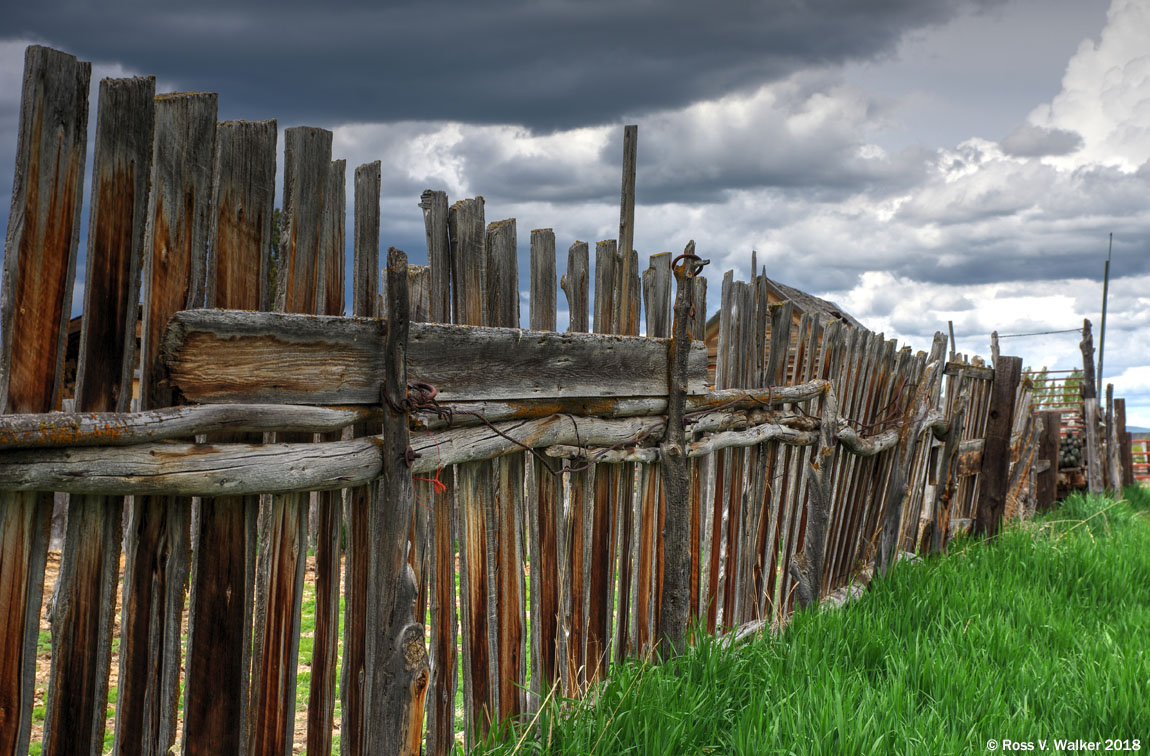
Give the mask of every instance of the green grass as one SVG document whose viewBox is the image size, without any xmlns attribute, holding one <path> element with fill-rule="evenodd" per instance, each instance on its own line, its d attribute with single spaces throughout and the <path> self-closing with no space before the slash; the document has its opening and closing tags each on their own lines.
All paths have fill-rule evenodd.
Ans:
<svg viewBox="0 0 1150 756">
<path fill-rule="evenodd" d="M 1058 738 L 1139 738 L 1144 750 L 1150 742 L 1150 491 L 1128 488 L 1122 501 L 1076 496 L 1037 521 L 1008 529 L 994 543 L 955 542 L 948 556 L 913 564 L 898 563 L 886 580 L 876 580 L 864 599 L 841 610 L 800 613 L 782 638 L 761 637 L 733 648 L 707 638 L 676 662 L 661 666 L 634 662 L 616 667 L 593 702 L 555 701 L 544 708 L 535 729 L 520 733 L 484 753 L 609 754 L 940 754 L 985 753 L 987 740 L 1033 741 Z"/>
</svg>

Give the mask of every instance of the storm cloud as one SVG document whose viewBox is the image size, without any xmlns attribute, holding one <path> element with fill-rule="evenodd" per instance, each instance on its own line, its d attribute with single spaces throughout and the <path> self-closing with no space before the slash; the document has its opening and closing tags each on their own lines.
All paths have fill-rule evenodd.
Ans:
<svg viewBox="0 0 1150 756">
<path fill-rule="evenodd" d="M 889 55 L 906 31 L 945 22 L 964 9 L 999 6 L 1003 0 L 888 0 L 879 4 L 844 0 L 746 2 L 742 0 L 519 0 L 359 3 L 254 2 L 238 4 L 213 0 L 179 7 L 138 1 L 93 4 L 54 2 L 10 4 L 0 25 L 0 38 L 42 39 L 89 60 L 113 60 L 189 87 L 227 88 L 229 97 L 221 100 L 222 117 L 279 118 L 285 125 L 424 119 L 521 124 L 541 130 L 613 121 L 621 112 L 638 113 L 680 106 L 730 92 L 748 90 L 806 68 Z"/>
</svg>

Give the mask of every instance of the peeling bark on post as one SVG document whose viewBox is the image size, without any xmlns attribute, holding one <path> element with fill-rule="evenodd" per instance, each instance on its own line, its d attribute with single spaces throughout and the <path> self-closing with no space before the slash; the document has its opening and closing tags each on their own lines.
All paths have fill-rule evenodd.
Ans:
<svg viewBox="0 0 1150 756">
<path fill-rule="evenodd" d="M 380 448 L 384 467 L 378 484 L 379 504 L 370 516 L 371 548 L 369 559 L 367 678 L 369 723 L 367 739 L 375 753 L 418 756 L 421 748 L 424 698 L 427 690 L 428 668 L 423 626 L 413 615 L 416 592 L 415 577 L 407 560 L 407 537 L 414 504 L 411 476 L 407 461 L 408 435 L 405 358 L 408 323 L 407 259 L 404 253 L 393 248 L 388 253 L 389 326 L 385 357 L 384 403 L 389 411 L 385 414 L 383 439 Z"/>
<path fill-rule="evenodd" d="M 685 447 L 686 443 L 683 421 L 685 408 L 688 334 L 688 321 L 693 285 L 688 274 L 695 261 L 689 258 L 674 270 L 677 290 L 674 311 L 672 348 L 668 373 L 668 408 L 665 438 L 660 447 L 662 460 L 661 471 L 666 504 L 664 570 L 657 632 L 660 654 L 665 659 L 683 652 L 685 648 L 687 624 L 690 607 L 690 567 L 691 563 L 689 482 Z M 694 255 L 694 241 L 687 245 L 685 254 Z"/>
<path fill-rule="evenodd" d="M 831 485 L 836 439 L 835 433 L 838 417 L 838 401 L 832 388 L 823 397 L 818 448 L 807 471 L 809 496 L 806 528 L 803 548 L 791 565 L 792 576 L 797 586 L 797 600 L 799 608 L 806 608 L 817 604 L 823 580 L 825 552 L 831 502 L 834 492 Z"/>
</svg>

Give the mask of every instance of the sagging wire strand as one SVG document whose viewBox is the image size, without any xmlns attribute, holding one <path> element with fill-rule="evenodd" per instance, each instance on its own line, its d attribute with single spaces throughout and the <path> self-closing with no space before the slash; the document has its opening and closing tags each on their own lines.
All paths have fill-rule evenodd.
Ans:
<svg viewBox="0 0 1150 756">
<path fill-rule="evenodd" d="M 437 399 L 438 391 L 434 385 L 424 382 L 408 383 L 406 398 L 397 406 L 384 391 L 383 397 L 390 408 L 398 414 L 414 413 L 433 415 L 443 421 L 450 428 L 456 415 L 473 417 L 497 436 L 533 456 L 548 473 L 555 477 L 590 470 L 603 456 L 620 449 L 643 449 L 648 441 L 666 436 L 666 423 L 656 424 L 633 438 L 591 451 L 581 440 L 577 417 L 570 413 L 560 413 L 571 422 L 576 438 L 575 446 L 587 453 L 574 459 L 583 460 L 578 464 L 563 460 L 553 465 L 552 460 L 539 450 L 513 437 L 510 433 L 529 421 L 525 420 L 504 430 L 498 427 L 481 412 L 442 406 Z M 869 423 L 843 418 L 846 423 L 860 432 L 881 432 L 900 425 L 905 413 L 898 410 L 909 379 L 903 375 L 891 398 L 880 411 L 881 417 Z M 686 431 L 709 415 L 748 401 L 770 414 L 774 386 L 766 386 L 767 396 L 764 400 L 748 391 L 713 407 L 696 410 L 683 415 L 683 426 Z M 695 278 L 710 261 L 693 253 L 693 241 L 684 253 L 673 259 L 672 268 L 689 279 Z M 432 484 L 437 495 L 444 492 L 447 486 L 438 478 L 443 466 L 437 464 L 435 478 L 416 478 Z M 799 402 L 794 406 L 802 417 L 815 422 L 820 421 Z M 689 317 L 696 318 L 692 285 L 686 290 L 689 306 Z M 421 455 L 409 446 L 403 458 L 408 466 Z M 441 455 L 436 441 L 436 454 Z"/>
</svg>

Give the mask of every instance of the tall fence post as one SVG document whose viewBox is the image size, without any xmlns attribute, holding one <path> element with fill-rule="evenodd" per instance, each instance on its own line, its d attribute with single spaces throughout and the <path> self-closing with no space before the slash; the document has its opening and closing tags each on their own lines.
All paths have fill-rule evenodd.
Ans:
<svg viewBox="0 0 1150 756">
<path fill-rule="evenodd" d="M 1096 389 L 1093 340 L 1090 321 L 1086 319 L 1083 326 L 1083 338 L 1080 344 L 1083 361 L 1083 377 L 1080 385 L 1083 402 L 1083 417 L 1086 439 L 1085 452 L 1086 456 L 1088 491 L 1096 495 L 1102 492 L 1104 485 L 1104 470 L 1101 457 L 1102 449 L 1099 434 L 1099 419 L 1100 409 Z"/>
<path fill-rule="evenodd" d="M 974 533 L 994 538 L 1000 530 L 1004 513 L 1009 480 L 1010 456 L 1010 439 L 1014 415 L 1017 387 L 1021 377 L 1021 358 L 1002 356 L 994 369 L 995 373 L 982 456 L 982 465 L 979 477 L 979 490 L 978 507 L 973 525 Z"/>
<path fill-rule="evenodd" d="M 381 449 L 383 468 L 378 484 L 379 502 L 371 514 L 371 550 L 369 556 L 367 688 L 369 721 L 368 740 L 374 752 L 390 756 L 418 756 L 421 750 L 424 699 L 428 678 L 427 654 L 424 642 L 424 628 L 413 615 L 417 591 L 416 580 L 407 558 L 408 536 L 414 502 L 411 474 L 405 365 L 408 331 L 407 255 L 393 248 L 388 251 L 388 323 L 384 367 L 383 400 L 386 407 Z"/>
<path fill-rule="evenodd" d="M 701 266 L 691 241 L 685 250 L 682 264 L 673 266 L 677 290 L 674 308 L 673 337 L 669 358 L 666 436 L 660 447 L 662 482 L 666 502 L 664 570 L 658 625 L 660 653 L 663 658 L 682 652 L 685 646 L 686 628 L 690 607 L 690 568 L 691 564 L 689 483 L 686 458 L 684 420 L 690 340 L 687 328 L 693 290 L 692 278 Z"/>
<path fill-rule="evenodd" d="M 1056 500 L 1059 459 L 1061 413 L 1056 410 L 1048 410 L 1040 413 L 1044 423 L 1042 436 L 1039 442 L 1040 446 L 1039 459 L 1048 461 L 1049 465 L 1046 469 L 1039 472 L 1037 477 L 1036 506 L 1037 511 L 1044 511 L 1050 509 Z"/>
<path fill-rule="evenodd" d="M 1133 472 L 1131 435 L 1126 429 L 1126 421 L 1125 398 L 1114 399 L 1115 427 L 1118 438 L 1122 487 L 1133 485 L 1134 481 Z"/>
<path fill-rule="evenodd" d="M 26 52 L 12 199 L 5 248 L 0 339 L 0 409 L 5 413 L 43 413 L 58 409 L 62 383 L 62 370 L 75 266 L 87 139 L 88 95 L 91 64 L 46 47 L 30 46 Z M 32 713 L 39 619 L 53 500 L 51 492 L 4 492 L 0 494 L 0 614 L 5 626 L 0 635 L 0 755 L 22 756 L 27 753 Z"/>
</svg>

